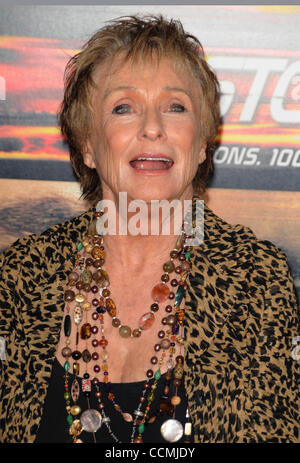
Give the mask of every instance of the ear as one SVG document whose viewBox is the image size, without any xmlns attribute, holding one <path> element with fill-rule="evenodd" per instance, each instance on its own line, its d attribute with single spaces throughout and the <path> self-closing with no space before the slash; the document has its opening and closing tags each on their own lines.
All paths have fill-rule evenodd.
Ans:
<svg viewBox="0 0 300 463">
<path fill-rule="evenodd" d="M 87 141 L 82 154 L 84 163 L 86 166 L 92 169 L 94 169 L 96 168 L 92 146 L 91 147 L 90 141 Z"/>
<path fill-rule="evenodd" d="M 206 143 L 203 142 L 203 143 L 200 150 L 199 157 L 199 164 L 201 164 L 205 161 L 206 157 L 206 147 L 207 147 Z"/>
</svg>

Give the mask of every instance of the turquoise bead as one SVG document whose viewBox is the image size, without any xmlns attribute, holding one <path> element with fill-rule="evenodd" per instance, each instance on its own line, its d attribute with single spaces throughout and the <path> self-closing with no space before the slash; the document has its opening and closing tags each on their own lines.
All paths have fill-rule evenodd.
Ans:
<svg viewBox="0 0 300 463">
<path fill-rule="evenodd" d="M 161 376 L 161 374 L 160 369 L 158 369 L 155 374 L 154 376 L 155 380 L 159 380 Z"/>
<path fill-rule="evenodd" d="M 142 424 L 144 423 L 140 424 L 138 428 L 138 431 L 141 435 L 144 431 L 144 424 Z"/>
<path fill-rule="evenodd" d="M 82 250 L 83 246 L 84 245 L 80 242 L 77 246 L 77 250 L 79 251 Z"/>
<path fill-rule="evenodd" d="M 73 420 L 73 418 L 71 414 L 68 414 L 67 417 L 67 422 L 71 427 Z"/>
<path fill-rule="evenodd" d="M 64 367 L 65 371 L 69 371 L 70 367 L 70 364 L 68 360 L 64 363 Z"/>
<path fill-rule="evenodd" d="M 185 254 L 186 261 L 187 260 L 189 260 L 191 256 L 191 254 L 188 250 Z"/>
</svg>

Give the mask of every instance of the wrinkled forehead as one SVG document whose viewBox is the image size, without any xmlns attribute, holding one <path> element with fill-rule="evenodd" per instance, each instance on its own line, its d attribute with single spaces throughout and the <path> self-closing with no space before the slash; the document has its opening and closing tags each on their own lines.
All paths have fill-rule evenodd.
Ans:
<svg viewBox="0 0 300 463">
<path fill-rule="evenodd" d="M 137 54 L 131 55 L 121 50 L 120 50 L 114 54 L 108 57 L 95 67 L 92 77 L 93 77 L 94 85 L 97 90 L 100 90 L 107 86 L 116 73 L 119 73 L 123 66 L 129 66 L 134 73 L 135 70 L 140 73 L 150 66 L 154 73 L 158 69 L 161 62 L 164 61 L 169 66 L 172 71 L 181 76 L 183 72 L 187 72 L 191 80 L 195 77 L 195 82 L 199 88 L 200 94 L 201 92 L 198 79 L 191 65 L 187 59 L 175 53 L 161 53 L 159 54 L 156 52 L 144 54 Z"/>
</svg>

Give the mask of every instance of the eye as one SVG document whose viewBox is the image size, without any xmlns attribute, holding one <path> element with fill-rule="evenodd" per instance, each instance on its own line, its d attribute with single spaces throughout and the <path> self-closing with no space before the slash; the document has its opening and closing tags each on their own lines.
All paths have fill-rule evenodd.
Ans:
<svg viewBox="0 0 300 463">
<path fill-rule="evenodd" d="M 131 107 L 127 104 L 122 104 L 115 107 L 114 108 L 112 112 L 112 113 L 117 114 L 123 114 L 127 113 L 131 111 Z"/>
<path fill-rule="evenodd" d="M 170 111 L 175 112 L 185 112 L 186 110 L 184 106 L 180 104 L 176 103 L 173 103 L 170 107 Z"/>
</svg>

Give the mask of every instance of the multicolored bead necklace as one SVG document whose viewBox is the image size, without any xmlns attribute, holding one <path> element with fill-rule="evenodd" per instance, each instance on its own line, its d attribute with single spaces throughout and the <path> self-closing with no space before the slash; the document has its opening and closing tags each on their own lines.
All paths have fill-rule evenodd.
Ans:
<svg viewBox="0 0 300 463">
<path fill-rule="evenodd" d="M 160 403 L 160 414 L 166 413 L 169 417 L 161 427 L 161 433 L 164 439 L 170 442 L 177 442 L 185 433 L 185 442 L 190 442 L 191 424 L 187 409 L 186 416 L 187 420 L 184 431 L 182 425 L 175 417 L 175 408 L 182 401 L 177 394 L 183 375 L 184 355 L 177 355 L 174 368 L 174 355 L 176 342 L 183 350 L 183 323 L 185 311 L 181 306 L 184 296 L 187 276 L 190 269 L 190 248 L 185 245 L 186 236 L 183 230 L 170 254 L 170 260 L 163 265 L 162 283 L 155 285 L 151 292 L 153 302 L 150 307 L 150 311 L 141 316 L 135 329 L 123 324 L 117 316 L 117 308 L 110 295 L 108 274 L 103 268 L 105 261 L 104 236 L 98 235 L 95 220 L 90 227 L 86 239 L 78 245 L 74 271 L 70 272 L 68 288 L 65 292 L 66 312 L 64 320 L 64 332 L 67 343 L 61 352 L 65 360 L 65 391 L 64 396 L 66 404 L 67 421 L 74 444 L 82 442 L 78 437 L 82 431 L 92 432 L 96 443 L 96 433 L 103 423 L 115 442 L 121 442 L 111 429 L 110 419 L 105 412 L 105 400 L 111 401 L 116 412 L 121 414 L 125 421 L 132 424 L 131 443 L 142 443 L 145 426 L 154 422 L 157 415 L 149 416 L 158 382 L 161 377 L 161 369 L 165 362 L 167 367 L 166 381 Z M 167 300 L 171 301 L 165 308 L 166 315 L 161 320 L 162 328 L 158 333 L 158 341 L 154 346 L 154 354 L 150 360 L 151 366 L 146 373 L 147 380 L 144 384 L 137 408 L 134 412 L 134 419 L 130 413 L 123 411 L 112 391 L 112 386 L 109 380 L 107 340 L 105 336 L 104 324 L 107 314 L 111 317 L 113 327 L 118 328 L 121 338 L 139 338 L 145 330 L 150 329 L 155 320 L 155 315 L 159 309 L 159 304 Z M 85 363 L 86 369 L 81 382 L 81 391 L 87 398 L 87 410 L 82 412 L 77 402 L 80 394 L 80 386 L 77 378 L 80 372 L 80 358 Z M 73 324 L 76 330 L 76 348 L 72 351 L 70 347 L 70 338 Z M 91 409 L 89 400 L 93 387 L 99 410 Z M 91 381 L 86 365 L 92 361 L 96 362 L 93 369 L 95 376 Z M 69 389 L 70 358 L 74 360 L 72 367 L 75 378 Z M 92 319 L 101 326 L 92 326 L 88 321 L 88 312 L 93 308 Z M 79 338 L 86 341 L 86 348 L 82 353 L 78 349 Z M 100 382 L 98 376 L 101 370 L 103 374 L 104 391 L 100 391 Z M 169 397 L 172 376 L 176 392 L 174 396 Z M 175 278 L 170 281 L 170 275 L 174 272 L 180 276 L 179 281 Z M 100 348 L 100 353 L 96 350 L 90 354 L 88 343 L 95 349 Z M 170 290 L 167 284 L 169 280 L 172 288 L 177 288 L 176 293 Z M 104 212 L 95 212 L 96 220 Z M 101 366 L 97 363 L 99 359 L 103 360 Z M 96 337 L 100 330 L 100 339 Z M 157 370 L 152 369 L 156 364 Z M 150 384 L 152 377 L 154 382 Z"/>
</svg>

